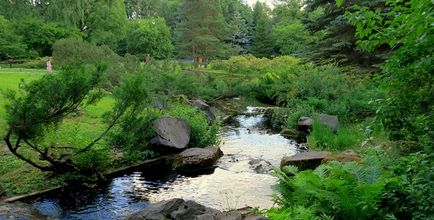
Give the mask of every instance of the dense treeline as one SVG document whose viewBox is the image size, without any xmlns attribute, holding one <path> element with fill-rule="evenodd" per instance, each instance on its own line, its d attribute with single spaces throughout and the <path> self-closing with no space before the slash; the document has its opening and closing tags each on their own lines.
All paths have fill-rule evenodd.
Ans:
<svg viewBox="0 0 434 220">
<path fill-rule="evenodd" d="M 338 62 L 342 65 L 354 64 L 367 70 L 378 69 L 378 65 L 382 63 L 390 51 L 387 46 L 383 46 L 374 51 L 364 52 L 356 47 L 355 28 L 345 17 L 345 12 L 352 9 L 353 5 L 387 10 L 383 0 L 369 1 L 360 0 L 354 1 L 346 1 L 342 7 L 338 7 L 333 1 L 324 1 L 278 0 L 272 9 L 267 4 L 258 2 L 252 7 L 240 0 L 225 0 L 215 1 L 197 0 L 193 1 L 181 0 L 140 0 L 92 1 L 84 0 L 76 1 L 54 0 L 28 1 L 10 1 L 2 0 L 0 4 L 0 24 L 2 28 L 0 32 L 0 59 L 21 58 L 31 58 L 51 56 L 53 42 L 65 38 L 78 38 L 97 45 L 106 45 L 119 54 L 123 55 L 127 53 L 138 56 L 142 61 L 147 54 L 156 59 L 202 57 L 206 59 L 219 59 L 241 54 L 252 54 L 258 57 L 272 57 L 282 55 L 290 55 L 309 58 L 318 62 Z"/>
</svg>

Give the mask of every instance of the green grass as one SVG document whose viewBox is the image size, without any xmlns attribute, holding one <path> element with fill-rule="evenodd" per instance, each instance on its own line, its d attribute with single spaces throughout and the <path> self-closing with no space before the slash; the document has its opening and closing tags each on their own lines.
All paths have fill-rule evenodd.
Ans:
<svg viewBox="0 0 434 220">
<path fill-rule="evenodd" d="M 313 126 L 312 132 L 308 138 L 308 144 L 310 148 L 317 150 L 340 151 L 355 147 L 360 146 L 363 140 L 363 135 L 359 128 L 355 125 L 351 126 L 339 126 L 335 134 L 331 129 L 315 120 Z"/>
<path fill-rule="evenodd" d="M 105 128 L 102 118 L 103 114 L 111 109 L 114 101 L 111 97 L 106 96 L 95 105 L 80 110 L 78 114 L 70 117 L 61 123 L 59 127 L 49 132 L 43 142 L 45 144 L 56 144 L 61 143 L 65 147 L 81 147 L 99 135 Z M 64 183 L 63 177 L 49 178 L 46 174 L 18 159 L 10 153 L 4 143 L 0 141 L 0 184 L 6 191 L 6 195 L 9 196 L 27 193 L 32 191 L 45 189 Z M 8 69 L 2 68 L 0 71 L 0 87 L 2 90 L 9 89 L 17 90 L 21 81 L 29 82 L 37 79 L 48 73 L 44 70 L 24 69 Z M 0 99 L 0 135 L 3 137 L 6 127 L 6 116 L 5 105 L 7 100 L 2 97 Z M 97 147 L 102 148 L 107 147 L 104 140 L 99 143 Z M 31 154 L 31 152 L 21 151 L 25 154 Z"/>
</svg>

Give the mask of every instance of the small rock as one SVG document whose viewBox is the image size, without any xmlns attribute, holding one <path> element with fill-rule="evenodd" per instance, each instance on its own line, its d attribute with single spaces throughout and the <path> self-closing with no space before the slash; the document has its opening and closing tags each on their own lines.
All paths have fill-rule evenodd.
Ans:
<svg viewBox="0 0 434 220">
<path fill-rule="evenodd" d="M 271 163 L 267 161 L 260 159 L 253 159 L 249 161 L 250 168 L 254 170 L 256 173 L 261 174 L 265 174 L 272 170 L 273 167 Z"/>
<path fill-rule="evenodd" d="M 156 151 L 167 152 L 179 152 L 183 150 L 188 146 L 190 139 L 191 132 L 191 128 L 189 124 L 185 120 L 171 117 L 164 117 L 157 119 L 154 123 L 154 129 L 158 135 L 152 139 L 150 143 L 155 146 L 159 147 Z"/>
<path fill-rule="evenodd" d="M 331 129 L 335 132 L 336 132 L 338 127 L 339 123 L 338 117 L 334 115 L 320 114 L 319 116 L 319 120 L 321 124 L 325 125 Z"/>
<path fill-rule="evenodd" d="M 210 107 L 207 103 L 202 100 L 198 99 L 199 100 L 193 100 L 191 101 L 191 105 L 197 107 L 200 111 L 204 112 L 207 116 L 208 121 L 215 121 L 216 119 L 215 115 L 212 112 Z"/>
<path fill-rule="evenodd" d="M 298 143 L 305 143 L 307 140 L 307 133 L 305 132 L 300 131 L 293 129 L 284 129 L 280 132 L 280 136 L 281 135 L 286 138 L 293 139 Z"/>
<path fill-rule="evenodd" d="M 280 167 L 283 168 L 284 166 L 291 165 L 295 166 L 299 168 L 299 170 L 314 169 L 319 166 L 324 158 L 325 158 L 332 153 L 329 152 L 303 152 L 305 153 L 300 153 L 293 156 L 287 157 L 283 157 L 281 161 Z"/>
<path fill-rule="evenodd" d="M 223 152 L 217 147 L 210 147 L 206 148 L 192 148 L 185 150 L 175 157 L 174 161 L 173 166 L 175 170 L 187 172 L 195 172 L 200 171 L 207 170 L 211 168 L 215 165 L 219 158 L 223 156 Z"/>
<path fill-rule="evenodd" d="M 13 220 L 18 219 L 35 220 L 48 219 L 39 213 L 35 208 L 30 205 L 24 203 L 18 202 L 14 203 L 8 203 L 0 204 L 0 219 L 3 220 Z"/>
<path fill-rule="evenodd" d="M 166 106 L 165 102 L 162 101 L 157 99 L 153 99 L 152 101 L 152 105 L 153 107 L 161 110 L 166 108 Z"/>
<path fill-rule="evenodd" d="M 311 133 L 310 132 L 312 128 L 313 123 L 313 119 L 309 117 L 303 116 L 299 118 L 298 123 L 297 130 L 302 132 L 309 133 Z"/>
</svg>

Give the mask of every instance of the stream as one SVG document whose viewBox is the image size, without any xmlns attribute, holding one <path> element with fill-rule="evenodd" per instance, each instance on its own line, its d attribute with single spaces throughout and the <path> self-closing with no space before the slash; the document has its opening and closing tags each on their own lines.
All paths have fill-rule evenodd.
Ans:
<svg viewBox="0 0 434 220">
<path fill-rule="evenodd" d="M 182 198 L 186 200 L 193 200 L 203 205 L 220 210 L 225 210 L 246 207 L 270 208 L 273 204 L 271 197 L 273 193 L 271 186 L 277 182 L 276 178 L 268 174 L 261 174 L 256 172 L 249 162 L 253 161 L 267 161 L 273 166 L 279 167 L 280 160 L 283 156 L 296 154 L 296 143 L 277 134 L 272 134 L 267 131 L 267 118 L 261 113 L 260 108 L 248 107 L 244 115 L 237 116 L 232 124 L 223 127 L 220 134 L 220 147 L 224 154 L 217 164 L 217 168 L 209 173 L 195 176 L 187 176 L 176 173 L 168 173 L 156 175 L 150 175 L 139 171 L 113 179 L 106 185 L 92 191 L 86 190 L 75 190 L 57 195 L 45 196 L 34 202 L 33 206 L 43 214 L 55 219 L 121 219 L 144 208 L 150 203 L 175 198 Z"/>
</svg>

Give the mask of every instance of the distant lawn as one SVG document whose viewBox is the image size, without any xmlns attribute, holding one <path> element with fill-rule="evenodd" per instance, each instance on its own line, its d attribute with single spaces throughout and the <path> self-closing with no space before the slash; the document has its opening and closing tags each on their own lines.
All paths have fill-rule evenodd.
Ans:
<svg viewBox="0 0 434 220">
<path fill-rule="evenodd" d="M 34 168 L 13 156 L 8 150 L 3 142 L 3 138 L 6 128 L 6 114 L 5 107 L 6 101 L 2 95 L 0 101 L 0 134 L 1 138 L 0 143 L 0 185 L 5 189 L 8 196 L 26 193 L 36 190 L 44 189 L 64 183 L 62 177 L 47 179 L 46 174 Z M 97 105 L 88 107 L 80 110 L 78 114 L 70 117 L 63 122 L 56 131 L 49 132 L 44 142 L 45 144 L 56 143 L 62 143 L 63 146 L 80 147 L 97 137 L 105 128 L 101 118 L 102 114 L 110 110 L 113 104 L 113 99 L 108 96 L 102 99 Z M 3 91 L 7 89 L 17 90 L 22 80 L 29 82 L 37 79 L 48 73 L 44 70 L 24 69 L 14 69 L 0 68 L 0 90 Z M 105 147 L 104 139 L 98 147 Z M 23 152 L 27 154 L 32 152 Z"/>
</svg>

